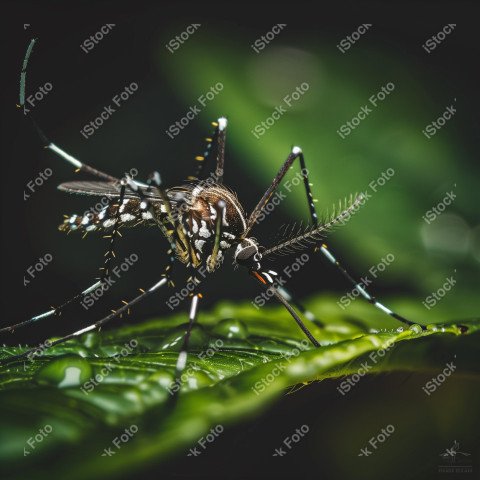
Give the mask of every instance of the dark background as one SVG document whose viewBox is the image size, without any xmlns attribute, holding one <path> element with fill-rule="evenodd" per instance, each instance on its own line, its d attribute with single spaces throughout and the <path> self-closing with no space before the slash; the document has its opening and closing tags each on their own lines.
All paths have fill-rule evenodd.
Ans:
<svg viewBox="0 0 480 480">
<path fill-rule="evenodd" d="M 68 196 L 55 190 L 58 183 L 76 178 L 71 167 L 48 151 L 44 151 L 30 123 L 17 108 L 19 72 L 28 42 L 33 36 L 39 39 L 28 65 L 27 96 L 49 80 L 55 88 L 31 112 L 51 140 L 74 156 L 117 176 L 135 166 L 143 177 L 157 168 L 168 185 L 176 185 L 193 171 L 193 157 L 203 150 L 203 137 L 210 131 L 209 122 L 222 114 L 230 119 L 225 179 L 250 212 L 263 193 L 276 168 L 266 177 L 256 173 L 255 159 L 246 160 L 235 146 L 251 132 L 235 122 L 235 111 L 203 112 L 173 141 L 164 134 L 169 125 L 184 115 L 189 105 L 180 94 L 178 84 L 185 84 L 184 72 L 157 60 L 158 49 L 191 23 L 197 23 L 221 44 L 225 35 L 238 39 L 243 50 L 280 20 L 289 24 L 277 42 L 287 45 L 298 41 L 336 44 L 365 21 L 376 25 L 354 48 L 360 49 L 375 45 L 398 56 L 399 62 L 408 59 L 409 75 L 424 79 L 425 90 L 417 93 L 438 102 L 436 111 L 442 113 L 447 99 L 457 95 L 461 112 L 451 125 L 461 159 L 453 156 L 451 162 L 461 162 L 465 176 L 477 185 L 479 136 L 478 105 L 478 9 L 474 2 L 358 3 L 264 4 L 254 3 L 188 3 L 98 2 L 94 3 L 24 2 L 3 6 L 4 32 L 9 33 L 3 42 L 2 133 L 2 256 L 2 325 L 15 323 L 43 311 L 89 285 L 102 260 L 107 244 L 94 233 L 82 240 L 78 234 L 67 237 L 56 229 L 64 214 L 81 213 L 93 203 L 86 198 Z M 333 426 L 331 419 L 345 414 L 332 385 L 322 383 L 287 398 L 259 422 L 229 430 L 222 441 L 197 463 L 180 459 L 153 473 L 183 476 L 195 475 L 243 478 L 269 473 L 281 478 L 301 473 L 303 478 L 317 478 L 330 472 L 326 478 L 342 478 L 341 458 L 322 457 L 333 431 L 341 436 L 342 421 Z M 141 257 L 137 265 L 87 314 L 79 307 L 7 339 L 11 343 L 40 341 L 50 335 L 62 335 L 84 326 L 134 294 L 137 288 L 153 285 L 166 260 L 166 243 L 155 229 L 126 231 L 117 251 L 118 259 L 135 252 Z M 234 272 L 229 263 L 204 283 L 205 307 L 221 299 L 250 299 L 259 292 L 257 286 L 241 271 Z M 398 374 L 387 378 L 375 377 L 364 382 L 347 404 L 374 411 L 395 390 L 407 397 L 408 406 L 420 400 L 408 395 L 409 377 Z M 292 287 L 303 298 L 322 290 L 341 292 L 346 288 L 341 276 L 323 261 L 310 262 Z M 290 431 L 315 416 L 318 428 L 304 446 L 283 459 L 266 460 L 258 446 L 269 443 L 272 451 Z M 133 81 L 139 83 L 139 91 L 87 141 L 79 132 L 83 125 L 94 119 L 115 93 Z M 405 275 L 374 285 L 378 296 L 395 294 L 414 295 L 419 291 Z M 420 45 L 447 23 L 458 23 L 455 32 L 433 53 L 427 56 Z M 160 293 L 135 309 L 135 321 L 169 312 Z M 295 211 L 281 206 L 262 228 L 264 235 L 297 218 Z M 357 255 L 362 239 L 344 237 L 342 254 L 356 271 L 364 271 Z M 22 201 L 27 182 L 47 167 L 53 168 L 53 176 L 27 201 Z M 87 55 L 78 46 L 106 23 L 116 23 L 115 28 Z M 22 278 L 27 268 L 48 252 L 54 260 L 25 288 Z M 460 263 L 465 266 L 466 290 L 470 291 L 479 265 L 464 257 Z M 430 457 L 423 472 L 416 468 L 402 470 L 404 478 L 429 478 Z M 462 379 L 445 386 L 441 397 L 468 390 Z M 466 217 L 478 225 L 478 187 L 475 196 L 468 199 L 472 208 Z M 427 449 L 443 451 L 454 440 L 447 436 Z M 256 442 L 242 440 L 246 428 L 252 430 Z M 376 478 L 383 478 L 393 472 L 368 471 Z M 202 42 L 203 31 L 197 32 L 188 42 Z M 296 138 L 282 138 L 287 149 L 297 142 Z M 429 277 L 429 271 L 411 272 L 412 277 Z M 188 43 L 173 55 L 188 55 Z M 475 438 L 468 438 L 466 449 L 474 450 Z M 329 435 L 321 436 L 323 417 Z M 479 309 L 467 304 L 466 310 L 472 315 Z M 279 166 L 285 156 L 268 161 Z M 204 56 L 215 56 L 217 52 L 205 49 Z M 195 86 L 194 74 L 185 82 Z M 407 451 L 401 455 L 424 455 Z M 400 399 L 391 400 L 400 409 Z M 321 188 L 322 178 L 313 182 Z"/>
</svg>

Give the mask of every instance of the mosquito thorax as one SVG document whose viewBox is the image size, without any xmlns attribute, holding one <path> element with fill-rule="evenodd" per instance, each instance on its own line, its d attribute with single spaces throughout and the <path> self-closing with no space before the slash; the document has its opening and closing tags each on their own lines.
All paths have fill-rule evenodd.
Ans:
<svg viewBox="0 0 480 480">
<path fill-rule="evenodd" d="M 190 246 L 187 262 L 197 268 L 204 262 L 207 266 L 207 270 L 211 271 L 219 266 L 224 261 L 224 252 L 236 244 L 242 236 L 246 228 L 245 214 L 235 194 L 223 186 L 217 185 L 204 185 L 205 182 L 198 182 L 181 188 L 185 195 L 184 200 L 177 206 L 180 221 L 185 230 Z M 216 257 L 212 259 L 215 251 L 215 242 L 217 227 L 219 225 L 220 237 Z M 168 194 L 176 194 L 178 199 L 179 190 Z"/>
</svg>

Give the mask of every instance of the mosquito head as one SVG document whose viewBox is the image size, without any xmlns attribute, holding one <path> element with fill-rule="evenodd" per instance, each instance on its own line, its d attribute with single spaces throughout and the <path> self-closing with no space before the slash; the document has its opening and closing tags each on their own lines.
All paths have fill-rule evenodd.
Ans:
<svg viewBox="0 0 480 480">
<path fill-rule="evenodd" d="M 246 267 L 250 270 L 257 271 L 261 269 L 260 261 L 262 257 L 257 243 L 252 239 L 246 238 L 240 243 L 239 243 L 235 251 L 234 259 L 236 263 L 242 266 Z"/>
</svg>

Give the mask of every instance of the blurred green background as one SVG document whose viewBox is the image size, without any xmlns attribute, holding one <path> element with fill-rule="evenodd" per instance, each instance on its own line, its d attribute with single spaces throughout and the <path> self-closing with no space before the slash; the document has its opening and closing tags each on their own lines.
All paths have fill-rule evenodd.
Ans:
<svg viewBox="0 0 480 480">
<path fill-rule="evenodd" d="M 386 169 L 394 168 L 395 174 L 348 223 L 331 236 L 330 247 L 360 278 L 389 253 L 396 258 L 374 281 L 370 289 L 403 314 L 425 324 L 478 316 L 478 280 L 480 263 L 478 78 L 475 71 L 478 55 L 473 3 L 365 4 L 339 3 L 320 12 L 293 4 L 276 16 L 277 6 L 197 4 L 168 5 L 108 3 L 67 8 L 53 2 L 47 10 L 27 2 L 13 14 L 18 24 L 6 58 L 10 62 L 8 87 L 0 92 L 10 109 L 4 112 L 4 177 L 2 214 L 5 261 L 2 273 L 8 280 L 3 301 L 5 325 L 29 317 L 86 285 L 100 263 L 105 247 L 102 239 L 60 235 L 56 228 L 65 213 L 82 212 L 91 205 L 87 199 L 67 197 L 56 190 L 56 184 L 73 178 L 71 170 L 39 146 L 32 128 L 13 107 L 17 97 L 19 68 L 30 37 L 39 37 L 29 67 L 27 89 L 34 91 L 49 80 L 55 88 L 34 110 L 36 120 L 57 144 L 79 158 L 117 175 L 135 166 L 143 177 L 157 168 L 168 185 L 178 184 L 192 172 L 194 156 L 201 153 L 210 122 L 222 114 L 229 118 L 225 182 L 237 192 L 247 211 L 251 211 L 294 144 L 303 147 L 320 212 L 351 193 L 365 191 Z M 271 475 L 282 479 L 297 472 L 304 478 L 448 478 L 437 471 L 437 456 L 456 440 L 474 456 L 478 476 L 478 379 L 456 374 L 429 399 L 419 388 L 436 372 L 379 375 L 365 379 L 347 398 L 340 398 L 334 382 L 324 381 L 287 396 L 268 414 L 230 430 L 196 465 L 181 458 L 149 473 L 169 475 L 248 478 Z M 140 264 L 105 297 L 108 304 L 116 304 L 138 286 L 151 285 L 165 260 L 165 243 L 154 230 L 128 231 L 117 255 L 139 254 Z M 309 262 L 288 285 L 302 300 L 324 291 L 332 292 L 330 315 L 350 314 L 335 303 L 349 288 L 331 265 L 319 259 Z M 228 264 L 205 284 L 205 306 L 213 306 L 219 299 L 244 300 L 259 294 L 256 285 Z M 253 233 L 263 244 L 272 244 L 282 224 L 309 219 L 304 194 L 300 185 Z M 267 442 L 273 447 L 307 419 L 314 419 L 314 433 L 284 459 L 261 457 L 257 447 Z M 139 84 L 138 90 L 88 141 L 78 132 L 133 80 Z M 392 418 L 404 431 L 373 458 L 356 458 L 357 449 Z M 53 321 L 18 336 L 21 341 L 36 341 L 76 329 L 86 319 L 80 308 L 61 324 Z M 224 89 L 173 140 L 164 132 L 219 81 Z M 344 140 L 336 133 L 389 81 L 396 87 Z M 27 182 L 48 165 L 55 173 L 30 201 L 18 203 Z M 25 290 L 21 276 L 45 252 L 55 255 L 52 264 Z M 457 284 L 431 311 L 418 307 L 452 275 Z M 78 45 L 109 21 L 117 26 L 87 55 Z M 429 140 L 421 132 L 453 104 L 457 114 Z M 427 53 L 421 45 L 451 21 L 458 26 L 433 52 Z M 421 218 L 453 189 L 456 199 L 430 226 Z M 136 311 L 136 321 L 169 311 L 162 299 L 151 299 Z M 367 20 L 373 26 L 344 54 L 335 46 Z M 251 134 L 256 125 L 267 119 L 279 104 L 287 111 L 260 139 Z M 202 26 L 173 54 L 164 45 L 194 22 Z M 288 25 L 258 54 L 250 46 L 281 20 Z M 305 81 L 309 90 L 289 108 L 282 100 Z M 106 307 L 98 305 L 88 313 L 90 320 L 102 314 Z M 373 311 L 381 327 L 396 325 Z M 280 270 L 292 260 L 281 258 L 272 267 Z M 26 11 L 31 26 L 22 31 Z M 24 298 L 20 306 L 9 299 Z"/>
</svg>

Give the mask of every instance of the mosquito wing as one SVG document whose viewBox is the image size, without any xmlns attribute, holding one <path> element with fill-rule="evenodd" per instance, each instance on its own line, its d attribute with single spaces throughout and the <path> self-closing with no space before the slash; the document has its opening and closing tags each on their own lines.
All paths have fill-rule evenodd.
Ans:
<svg viewBox="0 0 480 480">
<path fill-rule="evenodd" d="M 109 198 L 118 198 L 120 195 L 121 185 L 115 182 L 91 181 L 73 181 L 60 184 L 57 188 L 62 191 L 70 193 L 93 196 L 101 196 Z M 161 201 L 160 195 L 155 191 L 150 191 L 147 189 L 143 189 L 143 194 L 148 198 Z M 127 189 L 125 193 L 125 198 L 138 198 L 138 195 Z"/>
</svg>

